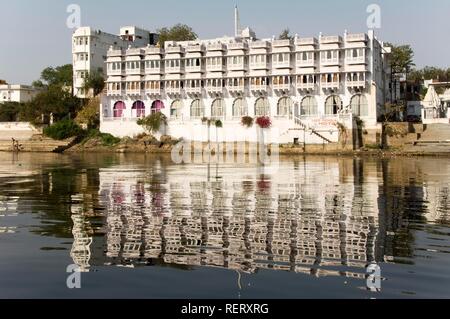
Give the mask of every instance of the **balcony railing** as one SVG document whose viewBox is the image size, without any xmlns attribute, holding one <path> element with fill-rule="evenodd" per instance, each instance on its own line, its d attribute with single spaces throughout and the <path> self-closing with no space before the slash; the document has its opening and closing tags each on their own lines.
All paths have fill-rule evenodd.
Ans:
<svg viewBox="0 0 450 319">
<path fill-rule="evenodd" d="M 250 69 L 269 69 L 269 64 L 266 62 L 262 62 L 264 63 L 250 63 Z"/>
<path fill-rule="evenodd" d="M 182 89 L 180 88 L 167 87 L 165 90 L 165 92 L 169 95 L 181 95 Z"/>
<path fill-rule="evenodd" d="M 268 48 L 269 44 L 267 41 L 255 41 L 250 44 L 251 48 L 255 49 L 258 48 Z"/>
<path fill-rule="evenodd" d="M 121 50 L 108 50 L 107 55 L 109 57 L 121 57 L 123 55 L 123 51 Z"/>
<path fill-rule="evenodd" d="M 164 49 L 155 47 L 149 47 L 145 49 L 145 53 L 148 55 L 157 54 L 164 54 Z"/>
<path fill-rule="evenodd" d="M 244 50 L 248 48 L 247 44 L 245 43 L 231 43 L 227 45 L 229 51 L 230 50 Z"/>
<path fill-rule="evenodd" d="M 110 96 L 122 96 L 124 91 L 122 90 L 107 90 L 107 95 Z"/>
<path fill-rule="evenodd" d="M 339 36 L 323 36 L 320 41 L 323 44 L 338 43 L 342 42 L 342 38 Z"/>
<path fill-rule="evenodd" d="M 274 90 L 281 91 L 289 91 L 291 88 L 291 84 L 287 83 L 288 84 L 273 84 L 272 86 Z"/>
<path fill-rule="evenodd" d="M 268 85 L 264 84 L 251 84 L 250 86 L 250 90 L 254 92 L 267 92 L 268 90 Z"/>
<path fill-rule="evenodd" d="M 241 64 L 228 64 L 227 67 L 229 71 L 240 71 L 244 70 L 244 71 L 248 69 L 248 65 L 243 63 L 239 63 Z"/>
<path fill-rule="evenodd" d="M 338 65 L 340 64 L 340 60 L 339 58 L 336 58 L 332 59 L 322 59 L 321 62 L 322 65 Z"/>
<path fill-rule="evenodd" d="M 315 61 L 314 59 L 311 59 L 307 60 L 297 60 L 297 66 L 304 67 L 311 67 L 315 66 Z"/>
<path fill-rule="evenodd" d="M 197 44 L 193 45 L 189 45 L 186 49 L 187 52 L 203 52 L 204 50 L 204 49 L 203 45 Z"/>
<path fill-rule="evenodd" d="M 282 62 L 273 62 L 272 64 L 273 68 L 291 68 L 291 64 L 290 61 L 284 61 Z"/>
<path fill-rule="evenodd" d="M 206 88 L 209 94 L 210 93 L 215 94 L 219 94 L 223 93 L 223 88 L 224 90 L 223 86 L 207 86 Z"/>
<path fill-rule="evenodd" d="M 125 74 L 125 70 L 119 69 L 115 69 L 117 70 L 108 70 L 107 73 L 108 76 L 121 76 Z"/>
<path fill-rule="evenodd" d="M 144 68 L 141 68 L 137 69 L 126 69 L 125 74 L 128 75 L 143 75 L 145 73 L 145 69 Z"/>
<path fill-rule="evenodd" d="M 321 87 L 325 89 L 332 89 L 339 88 L 340 86 L 340 82 L 338 81 L 334 81 L 336 82 L 323 82 L 321 83 Z"/>
<path fill-rule="evenodd" d="M 275 47 L 287 47 L 291 46 L 291 41 L 289 40 L 276 40 L 272 42 L 272 46 Z"/>
<path fill-rule="evenodd" d="M 156 68 L 146 68 L 145 71 L 146 74 L 163 74 L 164 72 L 163 67 L 158 67 Z"/>
<path fill-rule="evenodd" d="M 363 80 L 364 81 L 346 81 L 346 86 L 349 87 L 362 87 L 362 88 L 366 87 L 367 82 Z"/>
<path fill-rule="evenodd" d="M 126 89 L 126 93 L 127 95 L 136 96 L 141 96 L 143 91 L 144 90 L 138 89 Z"/>
<path fill-rule="evenodd" d="M 368 38 L 367 34 L 363 33 L 359 33 L 361 34 L 348 34 L 346 38 L 346 41 L 349 42 L 359 42 L 363 41 L 364 42 L 368 40 Z"/>
<path fill-rule="evenodd" d="M 186 93 L 189 94 L 201 94 L 202 92 L 202 87 L 186 87 L 185 90 Z"/>
<path fill-rule="evenodd" d="M 225 46 L 221 43 L 211 43 L 213 44 L 208 44 L 207 46 L 207 50 L 210 51 L 223 51 L 225 50 Z"/>
<path fill-rule="evenodd" d="M 179 46 L 170 46 L 172 47 L 167 47 L 165 50 L 166 53 L 182 53 L 182 48 Z"/>
<path fill-rule="evenodd" d="M 126 51 L 126 55 L 128 56 L 132 55 L 133 56 L 138 55 L 142 55 L 144 51 L 139 48 L 132 48 L 127 50 Z"/>
<path fill-rule="evenodd" d="M 345 58 L 345 62 L 348 64 L 355 64 L 366 63 L 366 59 L 365 56 L 359 56 L 357 57 L 347 57 Z"/>
<path fill-rule="evenodd" d="M 203 71 L 203 66 L 186 66 L 185 68 L 185 72 L 196 73 L 204 72 Z"/>
<path fill-rule="evenodd" d="M 296 45 L 314 45 L 318 44 L 318 40 L 315 38 L 312 37 L 308 38 L 303 38 L 297 39 Z"/>
<path fill-rule="evenodd" d="M 227 88 L 228 91 L 234 93 L 244 93 L 245 91 L 245 86 L 243 85 L 228 85 Z"/>
<path fill-rule="evenodd" d="M 162 90 L 159 88 L 149 88 L 145 89 L 145 94 L 149 96 L 161 96 L 162 94 Z"/>
<path fill-rule="evenodd" d="M 300 90 L 316 90 L 317 88 L 317 84 L 315 83 L 297 83 L 297 89 Z"/>
<path fill-rule="evenodd" d="M 165 67 L 165 72 L 168 73 L 183 73 L 183 68 L 180 66 L 176 67 Z"/>
</svg>

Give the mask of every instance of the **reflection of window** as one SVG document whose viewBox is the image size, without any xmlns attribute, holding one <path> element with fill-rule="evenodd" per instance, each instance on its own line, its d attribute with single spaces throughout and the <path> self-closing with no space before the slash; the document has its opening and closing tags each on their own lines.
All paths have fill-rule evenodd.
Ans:
<svg viewBox="0 0 450 319">
<path fill-rule="evenodd" d="M 325 107 L 325 114 L 328 115 L 336 115 L 342 108 L 342 102 L 339 96 L 333 95 L 326 100 Z"/>
<path fill-rule="evenodd" d="M 238 117 L 247 116 L 248 114 L 248 110 L 245 104 L 245 103 L 244 99 L 240 98 L 239 98 L 235 100 L 233 106 L 233 117 Z"/>
<path fill-rule="evenodd" d="M 190 114 L 192 118 L 199 118 L 203 116 L 204 115 L 204 111 L 200 101 L 199 99 L 192 101 L 191 107 Z"/>
<path fill-rule="evenodd" d="M 368 114 L 368 103 L 366 97 L 363 95 L 356 95 L 352 97 L 350 104 L 352 109 L 352 113 L 356 116 L 367 116 Z"/>
<path fill-rule="evenodd" d="M 223 99 L 216 99 L 212 104 L 211 112 L 211 116 L 214 118 L 223 117 L 225 114 L 225 108 L 224 106 L 225 104 Z"/>
<path fill-rule="evenodd" d="M 286 97 L 279 99 L 278 108 L 278 115 L 281 116 L 286 116 L 290 114 L 290 112 L 292 105 L 292 101 L 290 98 Z"/>
<path fill-rule="evenodd" d="M 270 107 L 269 102 L 267 98 L 260 98 L 256 101 L 255 106 L 255 116 L 270 116 Z"/>
</svg>

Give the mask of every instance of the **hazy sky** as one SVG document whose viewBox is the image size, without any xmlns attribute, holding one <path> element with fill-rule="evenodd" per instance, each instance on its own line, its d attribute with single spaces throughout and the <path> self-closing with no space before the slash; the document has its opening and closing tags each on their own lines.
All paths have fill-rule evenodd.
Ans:
<svg viewBox="0 0 450 319">
<path fill-rule="evenodd" d="M 350 32 L 367 32 L 366 22 L 368 15 L 365 10 L 369 4 L 375 3 L 380 5 L 382 15 L 381 28 L 375 32 L 382 41 L 411 44 L 416 54 L 416 64 L 420 67 L 427 65 L 450 66 L 450 0 L 345 0 L 341 1 L 331 0 L 160 0 L 26 0 L 0 0 L 1 8 L 0 28 L 2 36 L 0 48 L 0 78 L 12 83 L 28 84 L 39 77 L 41 70 L 46 67 L 71 63 L 71 30 L 66 27 L 66 6 L 72 3 L 81 5 L 83 26 L 92 26 L 109 33 L 118 33 L 120 26 L 135 25 L 152 30 L 164 26 L 170 26 L 179 22 L 191 25 L 201 38 L 207 38 L 233 34 L 233 11 L 235 3 L 239 6 L 242 25 L 252 27 L 256 32 L 258 37 L 269 37 L 279 34 L 283 28 L 289 27 L 293 34 L 297 33 L 301 36 L 318 36 L 319 32 L 332 35 L 343 33 L 346 29 Z"/>
</svg>

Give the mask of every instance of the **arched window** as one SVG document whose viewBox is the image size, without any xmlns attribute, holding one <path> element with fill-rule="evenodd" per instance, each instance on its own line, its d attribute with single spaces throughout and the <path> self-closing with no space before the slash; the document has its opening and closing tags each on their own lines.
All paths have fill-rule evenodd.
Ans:
<svg viewBox="0 0 450 319">
<path fill-rule="evenodd" d="M 353 96 L 350 103 L 353 115 L 358 116 L 367 116 L 368 114 L 368 105 L 367 98 L 363 95 L 357 95 Z"/>
<path fill-rule="evenodd" d="M 312 96 L 307 96 L 302 100 L 301 105 L 301 112 L 300 112 L 302 116 L 317 115 L 318 113 L 318 107 L 316 99 Z"/>
<path fill-rule="evenodd" d="M 270 105 L 268 99 L 264 97 L 262 97 L 257 100 L 255 104 L 255 116 L 270 116 Z"/>
<path fill-rule="evenodd" d="M 339 96 L 335 95 L 331 95 L 333 96 L 328 97 L 325 103 L 325 114 L 328 115 L 335 115 L 339 113 L 342 109 L 342 101 Z"/>
<path fill-rule="evenodd" d="M 145 104 L 141 101 L 137 101 L 133 103 L 132 108 L 132 117 L 136 118 L 140 118 L 145 116 Z"/>
<path fill-rule="evenodd" d="M 153 102 L 151 108 L 151 112 L 152 114 L 160 112 L 161 110 L 165 108 L 164 104 L 161 100 L 157 100 Z"/>
<path fill-rule="evenodd" d="M 235 100 L 233 104 L 233 117 L 237 118 L 240 117 L 247 116 L 248 114 L 248 109 L 245 103 L 245 100 L 241 98 L 239 98 Z"/>
<path fill-rule="evenodd" d="M 291 114 L 292 104 L 293 104 L 291 98 L 288 97 L 284 97 L 280 99 L 278 103 L 277 112 L 279 116 L 287 116 Z"/>
<path fill-rule="evenodd" d="M 113 114 L 114 118 L 121 118 L 123 117 L 123 113 L 126 108 L 125 103 L 123 101 L 119 101 L 115 103 L 113 109 Z"/>
<path fill-rule="evenodd" d="M 176 100 L 172 103 L 170 111 L 171 118 L 179 119 L 181 117 L 182 113 L 182 103 L 180 100 Z"/>
<path fill-rule="evenodd" d="M 200 100 L 198 99 L 197 99 L 193 101 L 191 105 L 190 114 L 191 118 L 201 118 L 203 115 L 204 117 L 204 109 Z"/>
<path fill-rule="evenodd" d="M 221 118 L 225 116 L 225 103 L 223 99 L 217 99 L 213 101 L 211 109 L 211 116 L 214 118 Z"/>
</svg>

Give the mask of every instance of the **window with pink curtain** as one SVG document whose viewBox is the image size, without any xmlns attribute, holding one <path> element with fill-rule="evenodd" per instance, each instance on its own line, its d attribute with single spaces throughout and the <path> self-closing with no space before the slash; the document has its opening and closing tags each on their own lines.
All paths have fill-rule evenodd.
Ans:
<svg viewBox="0 0 450 319">
<path fill-rule="evenodd" d="M 121 101 L 119 101 L 115 103 L 113 109 L 113 114 L 114 118 L 121 118 L 123 115 L 123 113 L 126 108 L 125 103 Z"/>
<path fill-rule="evenodd" d="M 145 104 L 141 101 L 137 101 L 135 102 L 134 102 L 132 107 L 133 113 L 134 113 L 136 117 L 140 118 L 141 117 L 145 117 Z"/>
</svg>

